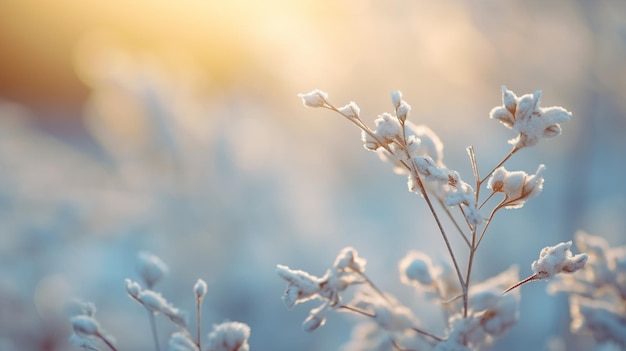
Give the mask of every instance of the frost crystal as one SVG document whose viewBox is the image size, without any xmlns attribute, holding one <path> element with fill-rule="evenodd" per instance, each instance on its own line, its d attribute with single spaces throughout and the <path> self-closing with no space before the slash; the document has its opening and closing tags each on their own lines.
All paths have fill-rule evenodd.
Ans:
<svg viewBox="0 0 626 351">
<path fill-rule="evenodd" d="M 585 264 L 588 258 L 588 254 L 578 254 L 574 256 L 570 250 L 572 243 L 573 242 L 569 241 L 567 242 L 563 242 L 551 247 L 546 247 L 541 250 L 539 259 L 533 262 L 531 266 L 532 270 L 535 274 L 537 279 L 550 279 L 555 275 L 563 272 L 568 273 L 572 273 L 582 268 Z"/>
</svg>

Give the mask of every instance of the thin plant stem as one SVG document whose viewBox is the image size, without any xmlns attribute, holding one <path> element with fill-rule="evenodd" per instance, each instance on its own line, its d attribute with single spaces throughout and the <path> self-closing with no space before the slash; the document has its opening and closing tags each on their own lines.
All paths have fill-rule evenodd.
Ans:
<svg viewBox="0 0 626 351">
<path fill-rule="evenodd" d="M 471 242 L 471 246 L 468 259 L 468 263 L 465 284 L 467 291 L 469 286 L 472 271 L 474 256 L 474 255 L 476 251 L 476 229 L 473 229 L 472 232 Z M 463 311 L 463 316 L 467 318 L 468 310 L 466 304 L 465 307 Z M 467 301 L 467 292 L 465 292 L 464 297 L 464 302 Z"/>
<path fill-rule="evenodd" d="M 110 349 L 114 351 L 118 351 L 118 349 L 113 345 L 111 341 L 110 341 L 103 335 L 99 333 L 97 333 L 96 336 L 104 342 Z"/>
<path fill-rule="evenodd" d="M 438 198 L 439 199 L 437 199 L 442 208 L 449 218 L 461 236 L 468 246 L 468 247 L 472 247 L 469 240 L 465 234 L 452 214 L 448 208 L 447 208 L 442 200 Z"/>
<path fill-rule="evenodd" d="M 373 281 L 368 278 L 363 272 L 355 271 L 355 272 L 359 274 L 372 289 L 379 295 L 389 304 L 391 304 L 390 300 L 388 298 L 383 292 L 383 291 L 378 288 L 373 282 Z"/>
<path fill-rule="evenodd" d="M 521 149 L 517 147 L 514 147 L 504 158 L 503 160 L 502 160 L 495 166 L 493 168 L 488 174 L 483 177 L 479 184 L 482 185 L 493 173 L 496 169 L 500 167 L 518 151 Z"/>
<path fill-rule="evenodd" d="M 366 311 L 350 305 L 341 305 L 337 308 L 343 309 L 359 314 L 372 318 L 375 318 L 376 316 L 375 314 L 368 311 Z"/>
<path fill-rule="evenodd" d="M 201 342 L 201 311 L 202 297 L 197 297 L 196 300 L 196 322 L 197 340 L 196 344 L 198 345 L 198 349 L 202 351 Z"/>
<path fill-rule="evenodd" d="M 160 351 L 160 346 L 159 346 L 157 330 L 156 326 L 156 322 L 155 317 L 153 312 L 149 311 L 148 312 L 149 316 L 151 325 L 151 328 L 155 345 L 155 349 L 156 351 Z"/>
<path fill-rule="evenodd" d="M 480 245 L 485 234 L 492 221 L 493 218 L 496 212 L 503 207 L 504 203 L 505 205 L 506 197 L 502 202 L 495 207 L 490 214 L 482 231 L 477 243 L 476 244 L 475 250 L 477 250 Z"/>
<path fill-rule="evenodd" d="M 348 305 L 341 305 L 337 307 L 343 309 L 372 318 L 376 318 L 376 314 L 368 311 L 363 310 L 354 306 Z M 416 327 L 412 327 L 408 329 L 410 329 L 418 333 L 432 338 L 438 341 L 443 341 L 443 338 L 442 338 Z"/>
<path fill-rule="evenodd" d="M 519 282 L 505 290 L 502 294 L 503 295 L 520 286 L 527 283 L 538 279 L 537 275 L 535 274 Z"/>
</svg>

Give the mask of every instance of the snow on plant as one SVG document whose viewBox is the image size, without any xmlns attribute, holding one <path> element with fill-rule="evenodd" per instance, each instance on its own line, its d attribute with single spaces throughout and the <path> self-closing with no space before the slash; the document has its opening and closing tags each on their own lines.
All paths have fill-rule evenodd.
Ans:
<svg viewBox="0 0 626 351">
<path fill-rule="evenodd" d="M 626 349 L 626 246 L 616 247 L 611 247 L 604 238 L 579 231 L 575 237 L 575 243 L 578 248 L 588 253 L 588 260 L 580 274 L 564 276 L 560 276 L 548 285 L 548 293 L 565 293 L 569 295 L 570 314 L 572 318 L 570 330 L 577 334 L 591 334 L 600 344 L 612 344 L 621 349 Z"/>
<path fill-rule="evenodd" d="M 169 336 L 168 351 L 249 351 L 248 339 L 250 335 L 250 329 L 246 324 L 235 322 L 225 322 L 214 326 L 207 340 L 207 348 L 202 349 L 201 332 L 202 321 L 200 312 L 203 299 L 207 292 L 207 284 L 202 279 L 198 279 L 193 288 L 196 304 L 196 323 L 197 329 L 194 337 L 187 327 L 187 315 L 169 302 L 158 292 L 153 290 L 154 286 L 168 273 L 168 267 L 158 256 L 142 251 L 138 256 L 137 272 L 146 286 L 144 289 L 139 283 L 129 279 L 125 280 L 126 291 L 131 299 L 135 300 L 147 310 L 149 318 L 156 351 L 160 350 L 159 338 L 154 317 L 161 314 L 169 319 L 180 330 Z M 77 314 L 69 318 L 74 330 L 69 341 L 74 345 L 87 350 L 101 350 L 96 346 L 99 340 L 113 351 L 122 350 L 117 348 L 114 339 L 106 334 L 95 317 L 96 307 L 91 303 L 77 302 Z"/>
<path fill-rule="evenodd" d="M 536 261 L 531 264 L 532 276 L 519 280 L 518 269 L 514 266 L 491 278 L 479 283 L 471 281 L 477 251 L 496 213 L 503 209 L 523 208 L 527 201 L 539 195 L 544 185 L 543 172 L 546 166 L 540 165 L 534 174 L 504 169 L 504 164 L 520 150 L 561 134 L 561 124 L 570 120 L 572 114 L 561 107 L 540 107 L 541 91 L 519 97 L 503 86 L 501 106 L 493 108 L 489 116 L 516 132 L 517 136 L 509 141 L 513 148 L 489 171 L 481 176 L 473 146 L 467 149 L 473 172 L 471 181 L 464 180 L 458 172 L 446 166 L 443 160 L 443 142 L 428 126 L 414 124 L 408 120 L 411 108 L 398 91 L 391 94 L 394 112 L 379 115 L 371 129 L 360 117 L 361 110 L 354 101 L 338 108 L 330 102 L 328 94 L 320 90 L 298 95 L 306 107 L 328 109 L 342 116 L 361 130 L 361 140 L 365 149 L 376 152 L 393 165 L 396 172 L 407 176 L 408 189 L 423 198 L 434 219 L 449 256 L 449 262 L 434 260 L 425 253 L 413 249 L 398 263 L 401 281 L 424 291 L 428 297 L 438 304 L 448 318 L 446 331 L 431 331 L 403 304 L 377 287 L 365 274 L 365 261 L 352 246 L 342 250 L 331 268 L 321 277 L 280 265 L 276 266 L 278 275 L 288 283 L 283 299 L 288 308 L 313 299 L 321 300 L 321 304 L 311 310 L 303 325 L 304 330 L 312 331 L 323 325 L 331 311 L 346 311 L 367 317 L 364 323 L 356 327 L 346 350 L 426 350 L 449 351 L 485 349 L 515 325 L 519 318 L 520 286 L 531 281 L 551 278 L 580 270 L 590 257 L 586 254 L 573 254 L 570 250 L 572 243 L 566 242 L 544 248 Z M 450 232 L 442 222 L 447 219 L 467 248 L 467 261 L 463 267 L 459 261 L 460 253 L 452 249 Z M 604 315 L 600 307 L 595 308 L 578 300 L 579 321 L 590 314 Z M 626 325 L 606 317 L 602 331 L 618 329 Z M 353 285 L 361 287 L 351 301 L 344 301 L 344 292 Z M 583 328 L 598 330 L 589 317 L 578 324 Z M 492 202 L 500 196 L 500 202 Z"/>
</svg>

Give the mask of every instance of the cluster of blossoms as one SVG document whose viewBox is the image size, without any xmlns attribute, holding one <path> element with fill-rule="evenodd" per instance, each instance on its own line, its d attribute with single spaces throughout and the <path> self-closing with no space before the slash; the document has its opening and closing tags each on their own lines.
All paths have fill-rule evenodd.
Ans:
<svg viewBox="0 0 626 351">
<path fill-rule="evenodd" d="M 560 123 L 567 122 L 572 114 L 560 107 L 540 108 L 541 91 L 519 97 L 503 86 L 502 91 L 502 105 L 493 109 L 489 115 L 519 134 L 508 142 L 513 145 L 512 150 L 484 176 L 480 176 L 473 147 L 469 147 L 468 152 L 473 169 L 473 183 L 464 181 L 458 172 L 447 167 L 443 161 L 443 144 L 437 135 L 425 125 L 416 125 L 407 120 L 411 108 L 398 91 L 391 94 L 394 113 L 379 114 L 374 128 L 368 127 L 360 117 L 360 109 L 354 101 L 338 108 L 328 101 L 328 93 L 318 90 L 299 95 L 306 107 L 328 109 L 340 114 L 361 130 L 361 140 L 365 149 L 377 152 L 383 159 L 391 162 L 396 172 L 408 176 L 408 190 L 423 197 L 436 221 L 452 262 L 436 262 L 423 252 L 411 251 L 398 263 L 402 283 L 416 286 L 441 307 L 448 320 L 445 336 L 438 336 L 425 330 L 410 310 L 377 288 L 364 274 L 364 260 L 358 259 L 353 248 L 344 249 L 332 268 L 321 278 L 278 265 L 278 273 L 288 284 L 284 299 L 288 307 L 315 298 L 321 299 L 323 303 L 312 311 L 304 323 L 304 330 L 311 331 L 324 324 L 328 310 L 339 309 L 371 318 L 356 328 L 347 350 L 418 350 L 459 351 L 485 349 L 514 325 L 519 318 L 520 286 L 534 280 L 550 279 L 561 273 L 573 273 L 581 269 L 590 257 L 585 254 L 573 254 L 570 250 L 572 243 L 566 242 L 544 248 L 536 261 L 531 264 L 532 276 L 520 281 L 517 267 L 513 267 L 483 282 L 472 284 L 470 279 L 475 254 L 496 212 L 502 209 L 520 208 L 530 199 L 537 196 L 543 188 L 545 165 L 540 165 L 535 174 L 507 170 L 503 164 L 521 149 L 537 144 L 540 140 L 555 137 L 561 133 Z M 467 267 L 462 271 L 438 212 L 432 203 L 438 203 L 468 246 Z M 351 303 L 343 303 L 341 297 L 344 289 L 356 284 L 369 287 L 369 291 L 358 293 Z M 485 216 L 483 207 L 497 194 L 502 194 L 501 200 Z M 490 190 L 486 198 L 480 198 L 482 188 Z M 337 264 L 345 261 L 356 262 L 355 266 Z M 459 223 L 465 222 L 465 230 Z"/>
<path fill-rule="evenodd" d="M 572 317 L 571 331 L 578 334 L 590 333 L 599 343 L 616 345 L 620 349 L 626 349 L 626 246 L 616 247 L 611 247 L 604 238 L 591 235 L 581 231 L 576 234 L 575 243 L 578 248 L 588 253 L 588 259 L 580 274 L 560 276 L 548 284 L 548 293 L 565 293 L 569 295 L 570 312 Z"/>
<path fill-rule="evenodd" d="M 168 273 L 168 267 L 159 257 L 142 251 L 138 257 L 137 271 L 146 287 L 145 289 L 137 282 L 126 278 L 125 285 L 129 297 L 145 307 L 149 314 L 155 343 L 155 349 L 160 350 L 156 333 L 154 317 L 158 314 L 162 314 L 181 330 L 171 334 L 168 345 L 168 351 L 198 351 L 203 350 L 201 342 L 201 316 L 200 312 L 203 299 L 207 292 L 207 285 L 204 280 L 198 279 L 193 288 L 196 304 L 196 319 L 197 333 L 194 339 L 187 327 L 187 315 L 167 301 L 160 293 L 153 290 L 154 286 Z M 70 319 L 74 331 L 70 338 L 72 344 L 87 350 L 100 350 L 96 345 L 99 339 L 113 351 L 118 350 L 113 339 L 104 332 L 95 318 L 95 306 L 91 303 L 78 302 L 76 314 Z M 250 328 L 245 324 L 237 322 L 225 322 L 214 326 L 208 337 L 207 345 L 204 351 L 249 351 L 248 341 L 250 334 Z"/>
</svg>

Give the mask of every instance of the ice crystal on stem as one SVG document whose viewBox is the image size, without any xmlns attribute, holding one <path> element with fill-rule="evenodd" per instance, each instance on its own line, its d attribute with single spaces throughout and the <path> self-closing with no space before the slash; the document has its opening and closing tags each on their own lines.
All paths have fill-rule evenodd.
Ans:
<svg viewBox="0 0 626 351">
<path fill-rule="evenodd" d="M 572 273 L 582 268 L 585 264 L 588 258 L 587 254 L 581 254 L 573 255 L 570 249 L 573 241 L 568 242 L 563 242 L 551 247 L 546 247 L 541 250 L 539 259 L 533 262 L 531 267 L 537 279 L 549 279 L 560 273 Z"/>
</svg>

